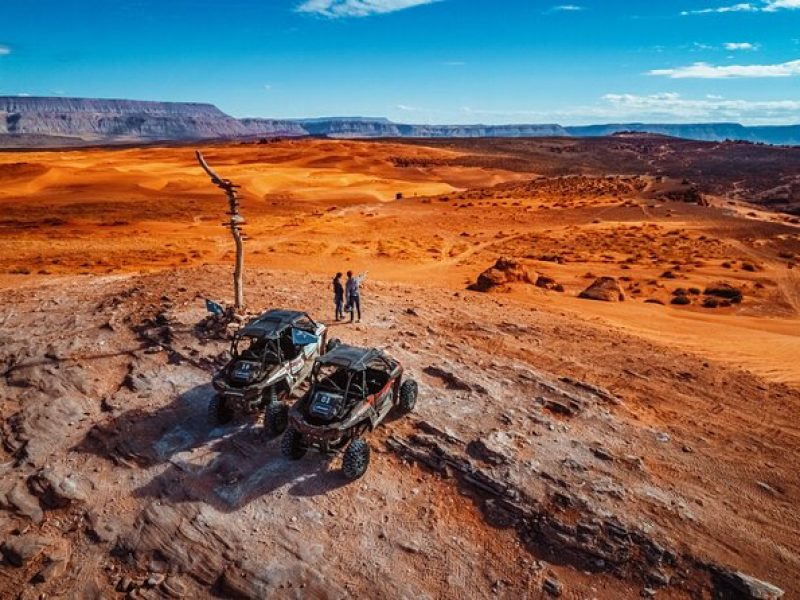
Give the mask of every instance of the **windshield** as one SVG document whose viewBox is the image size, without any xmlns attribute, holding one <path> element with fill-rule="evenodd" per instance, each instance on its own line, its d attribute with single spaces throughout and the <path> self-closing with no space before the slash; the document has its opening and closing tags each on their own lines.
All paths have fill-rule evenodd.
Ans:
<svg viewBox="0 0 800 600">
<path fill-rule="evenodd" d="M 232 343 L 231 354 L 234 358 L 241 359 L 261 361 L 269 363 L 279 363 L 279 356 L 277 344 L 275 340 L 255 337 L 243 337 L 235 338 Z"/>
<path fill-rule="evenodd" d="M 343 393 L 347 390 L 351 376 L 346 369 L 333 365 L 329 365 L 317 363 L 314 368 L 313 377 L 314 384 L 321 389 Z"/>
</svg>

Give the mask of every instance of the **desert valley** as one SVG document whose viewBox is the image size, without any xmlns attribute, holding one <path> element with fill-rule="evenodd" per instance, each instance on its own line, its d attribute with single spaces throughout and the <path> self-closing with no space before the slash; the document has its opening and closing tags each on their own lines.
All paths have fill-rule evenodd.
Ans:
<svg viewBox="0 0 800 600">
<path fill-rule="evenodd" d="M 800 440 L 800 149 L 739 142 L 698 142 L 639 132 L 604 137 L 343 140 L 306 138 L 42 150 L 8 150 L 0 153 L 0 436 L 2 440 L 0 596 L 11 598 L 179 598 L 183 597 L 296 598 L 791 598 L 800 596 L 800 482 L 797 475 Z M 245 240 L 245 300 L 250 315 L 274 307 L 306 310 L 345 342 L 383 348 L 399 359 L 421 386 L 415 411 L 371 433 L 372 463 L 365 477 L 350 484 L 338 471 L 339 458 L 316 455 L 291 463 L 255 418 L 215 427 L 205 421 L 213 374 L 225 361 L 229 342 L 209 333 L 205 299 L 231 303 L 233 243 L 222 225 L 228 205 L 195 162 L 195 147 L 225 177 L 241 185 Z M 330 277 L 345 270 L 368 273 L 363 292 L 364 320 L 357 324 L 334 323 Z"/>
</svg>

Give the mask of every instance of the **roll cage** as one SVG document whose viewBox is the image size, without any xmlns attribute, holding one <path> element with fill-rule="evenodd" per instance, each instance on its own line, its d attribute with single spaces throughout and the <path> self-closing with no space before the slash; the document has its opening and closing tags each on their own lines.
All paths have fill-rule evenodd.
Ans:
<svg viewBox="0 0 800 600">
<path fill-rule="evenodd" d="M 292 340 L 292 330 L 297 329 L 313 334 L 317 328 L 317 324 L 308 314 L 295 311 L 271 310 L 247 324 L 234 338 L 231 344 L 230 354 L 234 358 L 258 361 L 262 364 L 279 364 L 296 358 L 299 353 L 298 348 Z"/>
<path fill-rule="evenodd" d="M 354 366 L 348 366 L 348 361 L 342 357 L 336 356 L 338 348 L 330 354 L 317 360 L 312 370 L 311 383 L 311 395 L 320 390 L 343 394 L 345 398 L 355 400 L 362 400 L 382 390 L 397 367 L 397 363 L 381 353 L 374 352 L 349 363 Z"/>
</svg>

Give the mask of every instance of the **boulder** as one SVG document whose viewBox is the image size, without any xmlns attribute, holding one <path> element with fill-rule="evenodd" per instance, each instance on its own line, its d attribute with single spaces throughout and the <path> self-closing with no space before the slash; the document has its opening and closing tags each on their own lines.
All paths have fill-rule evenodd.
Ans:
<svg viewBox="0 0 800 600">
<path fill-rule="evenodd" d="M 537 278 L 536 274 L 530 271 L 526 268 L 518 261 L 514 259 L 504 258 L 499 258 L 494 265 L 480 274 L 475 283 L 470 285 L 469 289 L 474 291 L 487 292 L 493 289 L 515 283 L 534 284 Z"/>
<path fill-rule="evenodd" d="M 610 302 L 623 301 L 625 298 L 624 293 L 616 279 L 612 277 L 598 277 L 592 284 L 579 294 L 579 298 Z"/>
<path fill-rule="evenodd" d="M 34 523 L 38 524 L 42 522 L 44 517 L 44 513 L 37 499 L 30 494 L 23 481 L 18 481 L 13 486 L 5 495 L 0 494 L 0 505 L 8 506 L 14 510 L 17 514 L 27 517 Z"/>
<path fill-rule="evenodd" d="M 90 493 L 93 486 L 88 480 L 76 473 L 70 472 L 63 466 L 50 466 L 42 469 L 29 479 L 29 486 L 32 492 L 40 498 L 42 505 L 48 508 L 64 508 L 75 502 L 82 502 L 86 500 Z"/>
<path fill-rule="evenodd" d="M 562 285 L 557 283 L 554 279 L 548 276 L 544 275 L 539 275 L 535 283 L 536 287 L 548 290 L 552 290 L 560 292 L 565 291 Z"/>
<path fill-rule="evenodd" d="M 719 574 L 723 582 L 725 587 L 735 594 L 735 597 L 744 600 L 778 600 L 784 596 L 783 590 L 769 583 L 756 579 L 741 572 L 726 571 Z"/>
</svg>

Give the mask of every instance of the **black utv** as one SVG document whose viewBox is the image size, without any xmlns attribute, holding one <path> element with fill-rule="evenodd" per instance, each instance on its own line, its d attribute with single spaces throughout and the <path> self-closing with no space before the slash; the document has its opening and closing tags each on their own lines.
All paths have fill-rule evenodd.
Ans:
<svg viewBox="0 0 800 600">
<path fill-rule="evenodd" d="M 315 360 L 329 346 L 336 345 L 336 340 L 326 341 L 327 331 L 324 325 L 316 322 L 303 312 L 276 309 L 267 312 L 252 320 L 234 335 L 230 349 L 231 359 L 214 377 L 212 383 L 216 393 L 209 404 L 209 420 L 213 425 L 229 423 L 237 413 L 254 413 L 264 411 L 264 425 L 271 434 L 282 433 L 286 427 L 288 408 L 284 401 L 308 378 Z"/>
<path fill-rule="evenodd" d="M 310 446 L 326 453 L 344 448 L 342 470 L 346 477 L 353 480 L 362 476 L 368 467 L 371 450 L 362 435 L 378 426 L 395 406 L 407 413 L 415 407 L 418 391 L 417 382 L 410 378 L 403 379 L 403 367 L 380 350 L 338 345 L 316 361 L 312 370 L 310 390 L 289 410 L 289 423 L 281 444 L 283 454 L 291 459 L 300 459 Z"/>
</svg>

